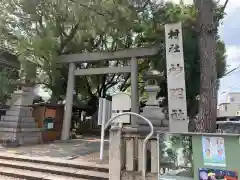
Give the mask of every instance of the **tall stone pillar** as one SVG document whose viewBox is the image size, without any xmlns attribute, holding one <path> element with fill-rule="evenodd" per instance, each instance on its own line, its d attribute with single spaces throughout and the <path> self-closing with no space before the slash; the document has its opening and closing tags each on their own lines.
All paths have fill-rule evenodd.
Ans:
<svg viewBox="0 0 240 180">
<path fill-rule="evenodd" d="M 139 104 L 138 81 L 138 60 L 134 57 L 132 57 L 131 60 L 131 112 L 137 113 L 138 115 L 139 111 Z M 138 118 L 135 116 L 131 116 L 131 124 L 132 126 L 136 126 L 137 124 Z"/>
<path fill-rule="evenodd" d="M 73 101 L 73 93 L 75 82 L 75 63 L 71 63 L 69 64 L 68 81 L 67 86 L 66 99 L 64 115 L 63 125 L 62 130 L 61 139 L 64 140 L 68 140 L 71 126 L 72 109 Z"/>
</svg>

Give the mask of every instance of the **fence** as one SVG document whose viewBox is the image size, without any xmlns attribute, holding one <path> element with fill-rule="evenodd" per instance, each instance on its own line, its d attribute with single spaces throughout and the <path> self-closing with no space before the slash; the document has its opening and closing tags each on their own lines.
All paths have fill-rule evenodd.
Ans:
<svg viewBox="0 0 240 180">
<path fill-rule="evenodd" d="M 91 134 L 100 135 L 101 130 L 101 126 L 98 125 L 98 123 L 97 119 L 91 118 L 87 119 L 85 119 L 80 121 L 78 124 L 77 130 L 77 134 L 81 133 L 84 134 Z"/>
<path fill-rule="evenodd" d="M 117 127 L 113 127 L 110 131 L 109 163 L 110 171 L 110 179 L 121 180 L 129 179 L 130 180 L 137 179 L 142 180 L 143 156 L 143 143 L 146 136 L 149 132 L 149 127 L 141 127 L 136 128 L 126 127 L 121 128 Z M 157 136 L 156 129 L 153 136 L 148 142 L 146 148 L 147 152 L 146 171 L 146 180 L 156 180 L 158 173 L 163 174 L 170 169 L 175 169 L 182 166 L 189 168 L 188 165 L 180 165 L 176 163 L 170 159 L 166 159 L 163 153 L 168 153 L 169 148 L 163 146 L 168 140 L 161 136 Z M 186 140 L 184 142 L 190 145 L 191 139 L 187 136 L 173 136 L 181 142 L 181 138 Z M 188 158 L 192 156 L 191 151 L 189 155 L 188 153 Z M 166 138 L 171 138 L 170 136 Z M 191 161 L 191 158 L 188 160 Z"/>
</svg>

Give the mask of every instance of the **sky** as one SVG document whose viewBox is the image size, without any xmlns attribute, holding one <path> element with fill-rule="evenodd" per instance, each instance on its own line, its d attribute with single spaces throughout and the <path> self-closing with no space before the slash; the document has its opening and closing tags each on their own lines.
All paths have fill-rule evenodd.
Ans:
<svg viewBox="0 0 240 180">
<path fill-rule="evenodd" d="M 226 8 L 226 15 L 222 23 L 220 30 L 220 35 L 221 39 L 225 42 L 227 53 L 227 65 L 229 65 L 228 70 L 230 70 L 240 65 L 240 37 L 238 36 L 240 31 L 240 22 L 238 19 L 240 15 L 240 0 L 229 0 L 229 2 Z M 219 98 L 219 103 L 225 101 L 227 93 L 232 92 L 240 92 L 240 85 L 238 77 L 240 76 L 240 67 L 239 69 L 221 79 L 220 81 Z M 224 3 L 225 0 L 221 0 L 221 3 Z"/>
</svg>

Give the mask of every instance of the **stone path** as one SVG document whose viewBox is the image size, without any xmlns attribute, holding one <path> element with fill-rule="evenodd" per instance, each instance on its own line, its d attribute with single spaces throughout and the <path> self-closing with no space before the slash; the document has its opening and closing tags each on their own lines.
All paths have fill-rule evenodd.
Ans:
<svg viewBox="0 0 240 180">
<path fill-rule="evenodd" d="M 108 155 L 108 140 L 105 140 L 105 144 L 104 157 L 102 161 L 99 159 L 100 153 L 99 154 L 100 146 L 100 139 L 98 138 L 87 138 L 86 136 L 86 138 L 74 140 L 64 141 L 66 142 L 57 141 L 53 143 L 36 145 L 26 146 L 22 146 L 15 148 L 5 148 L 0 146 L 0 152 L 6 152 L 12 154 L 22 155 L 34 157 L 51 157 L 64 159 L 71 160 L 81 160 L 90 162 L 94 162 L 100 164 L 108 164 L 109 160 Z M 162 175 L 160 179 L 161 180 L 193 180 L 193 178 L 173 176 Z"/>
<path fill-rule="evenodd" d="M 108 142 L 109 141 L 105 140 L 105 157 L 102 162 L 99 159 L 100 139 L 98 138 L 82 138 L 84 139 L 71 140 L 67 142 L 63 142 L 57 141 L 54 143 L 36 145 L 26 146 L 22 146 L 15 148 L 0 148 L 0 151 L 14 154 L 32 156 L 32 157 L 37 156 L 35 157 L 44 156 L 53 157 L 66 159 L 71 160 L 75 159 L 73 160 L 81 159 L 94 162 L 108 164 Z"/>
</svg>

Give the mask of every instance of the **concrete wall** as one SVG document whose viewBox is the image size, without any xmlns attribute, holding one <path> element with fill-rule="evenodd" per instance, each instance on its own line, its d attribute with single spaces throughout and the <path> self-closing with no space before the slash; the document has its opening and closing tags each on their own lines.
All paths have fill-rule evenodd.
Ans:
<svg viewBox="0 0 240 180">
<path fill-rule="evenodd" d="M 240 102 L 238 103 L 223 103 L 219 105 L 219 108 L 217 114 L 218 117 L 233 117 L 240 116 Z M 238 112 L 238 116 L 237 114 Z"/>
<path fill-rule="evenodd" d="M 229 103 L 240 103 L 240 93 L 238 92 L 231 92 L 233 93 L 228 93 L 228 95 L 226 97 L 226 102 Z"/>
</svg>

